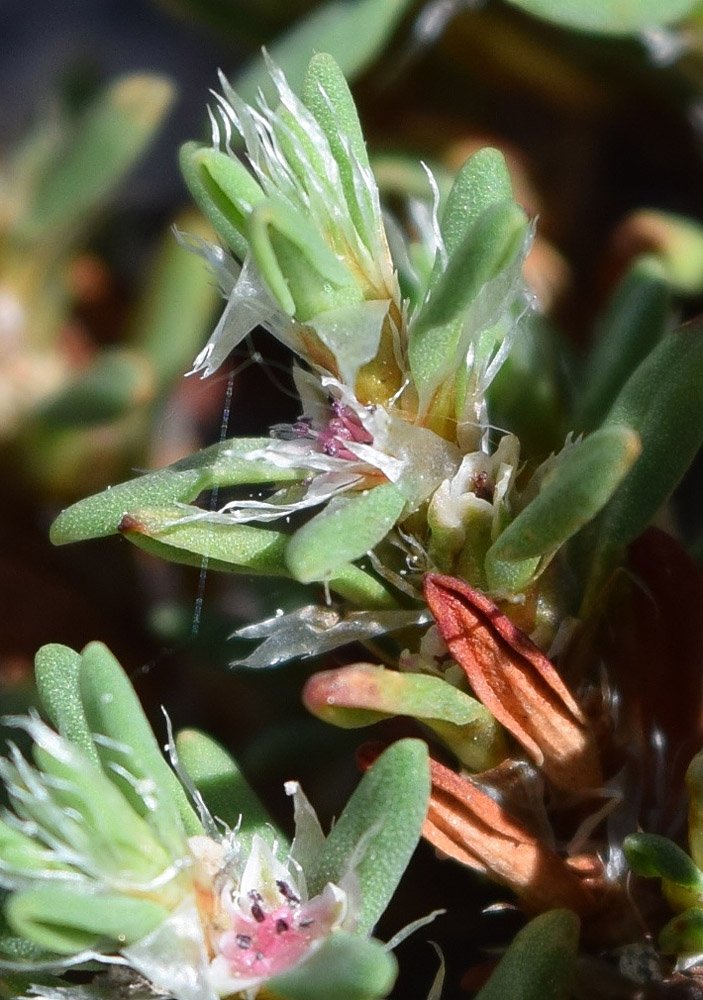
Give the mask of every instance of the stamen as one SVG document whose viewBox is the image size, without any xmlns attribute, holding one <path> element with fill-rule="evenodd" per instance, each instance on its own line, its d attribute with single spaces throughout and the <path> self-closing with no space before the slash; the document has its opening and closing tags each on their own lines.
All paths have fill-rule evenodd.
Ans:
<svg viewBox="0 0 703 1000">
<path fill-rule="evenodd" d="M 296 895 L 285 881 L 281 880 L 276 880 L 276 885 L 281 895 L 289 902 L 295 904 L 300 903 L 300 898 Z"/>
</svg>

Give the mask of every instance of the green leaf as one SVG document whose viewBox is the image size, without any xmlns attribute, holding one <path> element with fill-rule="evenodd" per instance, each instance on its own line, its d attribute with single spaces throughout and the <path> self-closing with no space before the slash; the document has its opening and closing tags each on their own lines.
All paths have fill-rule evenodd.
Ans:
<svg viewBox="0 0 703 1000">
<path fill-rule="evenodd" d="M 402 715 L 417 719 L 438 734 L 456 755 L 464 766 L 474 771 L 483 771 L 498 765 L 508 754 L 503 730 L 490 713 L 477 701 L 440 678 L 427 675 L 400 672 L 372 664 L 358 663 L 352 665 L 315 674 L 306 683 L 303 695 L 304 704 L 318 718 L 343 728 L 364 727 L 391 716 Z"/>
<path fill-rule="evenodd" d="M 328 937 L 318 949 L 304 962 L 290 970 L 267 981 L 267 991 L 283 1000 L 351 1000 L 375 1000 L 388 994 L 396 980 L 397 966 L 395 958 L 380 942 L 342 931 L 338 931 Z"/>
<path fill-rule="evenodd" d="M 354 0 L 353 4 L 346 0 L 334 0 L 316 10 L 268 47 L 271 58 L 283 71 L 293 91 L 299 94 L 312 52 L 327 52 L 336 60 L 343 75 L 350 81 L 359 75 L 381 52 L 404 15 L 413 7 L 416 0 Z M 264 60 L 258 56 L 234 79 L 234 89 L 248 104 L 254 104 L 260 89 L 271 99 L 273 95 L 273 86 Z"/>
<path fill-rule="evenodd" d="M 628 426 L 639 435 L 643 449 L 640 457 L 596 522 L 597 538 L 593 575 L 589 589 L 594 593 L 603 577 L 608 572 L 618 550 L 632 541 L 647 527 L 656 513 L 669 497 L 687 469 L 703 440 L 703 410 L 699 390 L 703 382 L 703 327 L 696 321 L 665 337 L 632 374 L 624 386 L 604 422 L 603 427 Z"/>
<path fill-rule="evenodd" d="M 325 134 L 340 171 L 340 177 L 348 208 L 357 230 L 364 235 L 367 246 L 371 249 L 372 239 L 366 232 L 366 219 L 374 212 L 367 190 L 357 191 L 350 158 L 350 153 L 363 168 L 371 170 L 364 139 L 354 101 L 344 76 L 334 58 L 326 53 L 316 53 L 310 60 L 303 85 L 302 98 L 306 106 L 312 113 Z M 360 206 L 359 197 L 365 197 L 366 205 Z"/>
<path fill-rule="evenodd" d="M 663 927 L 659 937 L 659 948 L 665 954 L 685 955 L 690 954 L 700 954 L 703 950 L 703 907 L 691 907 L 672 919 Z"/>
<path fill-rule="evenodd" d="M 303 583 L 329 579 L 346 563 L 361 557 L 381 540 L 400 518 L 406 499 L 397 487 L 389 483 L 355 494 L 351 499 L 345 498 L 338 502 L 333 501 L 322 511 L 295 532 L 288 545 L 286 556 L 287 565 L 294 578 Z"/>
<path fill-rule="evenodd" d="M 513 194 L 511 180 L 503 154 L 499 150 L 485 146 L 468 158 L 457 173 L 447 199 L 441 218 L 440 226 L 447 252 L 451 255 L 461 244 L 484 211 L 492 205 L 512 199 Z"/>
<path fill-rule="evenodd" d="M 274 297 L 285 312 L 303 322 L 329 309 L 362 301 L 362 294 L 355 282 L 352 274 L 329 247 L 312 223 L 278 196 L 273 195 L 256 205 L 246 219 L 246 228 L 249 249 Z"/>
<path fill-rule="evenodd" d="M 637 833 L 627 836 L 623 842 L 623 850 L 628 863 L 635 873 L 644 877 L 659 877 L 674 885 L 696 893 L 703 893 L 703 873 L 686 853 L 672 841 L 665 837 L 655 834 Z"/>
<path fill-rule="evenodd" d="M 516 936 L 486 984 L 476 996 L 476 1000 L 564 1000 L 570 999 L 577 955 L 580 924 L 577 915 L 567 910 L 552 910 L 533 919 Z"/>
<path fill-rule="evenodd" d="M 97 744 L 98 753 L 109 773 L 112 762 L 128 766 L 135 775 L 149 780 L 152 784 L 151 795 L 158 805 L 150 810 L 150 820 L 159 825 L 163 838 L 176 851 L 180 850 L 183 835 L 176 809 L 188 835 L 202 834 L 202 827 L 180 783 L 166 761 L 128 677 L 114 656 L 102 643 L 92 642 L 82 651 L 80 669 L 80 687 L 86 717 L 92 732 L 106 737 L 129 748 L 129 758 L 126 762 L 111 745 Z M 144 812 L 145 804 L 128 781 L 120 782 L 116 773 L 113 778 L 137 811 Z"/>
<path fill-rule="evenodd" d="M 247 854 L 252 836 L 257 833 L 267 838 L 267 831 L 274 831 L 277 840 L 283 851 L 287 850 L 286 841 L 233 759 L 226 750 L 210 737 L 196 730 L 188 729 L 178 733 L 176 745 L 179 760 L 202 796 L 206 806 L 214 818 L 223 822 L 232 829 L 237 829 L 238 840 L 243 846 L 243 853 Z"/>
<path fill-rule="evenodd" d="M 263 460 L 250 460 L 244 457 L 249 452 L 263 448 L 269 443 L 269 438 L 230 439 L 211 446 L 158 471 L 149 473 L 115 486 L 66 508 L 55 520 L 50 531 L 51 541 L 57 545 L 94 538 L 104 537 L 117 532 L 123 517 L 129 511 L 169 504 L 192 502 L 203 491 L 217 487 L 249 484 L 294 482 L 306 476 L 305 471 L 277 468 Z"/>
<path fill-rule="evenodd" d="M 219 236 L 234 254 L 243 261 L 249 248 L 246 234 L 246 221 L 253 207 L 265 199 L 265 194 L 249 170 L 238 159 L 210 147 L 203 147 L 194 142 L 188 142 L 181 148 L 179 159 L 181 170 L 192 196 Z"/>
<path fill-rule="evenodd" d="M 608 426 L 597 431 L 565 450 L 545 477 L 536 496 L 501 533 L 486 555 L 486 570 L 490 589 L 501 590 L 518 563 L 552 554 L 601 510 L 612 496 L 640 454 L 639 438 L 627 427 Z"/>
<path fill-rule="evenodd" d="M 485 209 L 449 258 L 446 268 L 435 281 L 428 297 L 411 327 L 409 341 L 409 360 L 413 377 L 421 390 L 427 391 L 436 385 L 444 373 L 454 373 L 458 365 L 466 310 L 472 306 L 478 313 L 472 325 L 474 333 L 493 325 L 506 305 L 506 296 L 511 290 L 502 279 L 510 264 L 514 263 L 525 240 L 527 221 L 522 210 L 509 199 L 491 205 Z"/>
<path fill-rule="evenodd" d="M 368 770 L 329 834 L 316 868 L 306 873 L 311 896 L 320 892 L 328 881 L 338 883 L 350 867 L 357 873 L 361 891 L 361 906 L 358 918 L 358 931 L 362 934 L 370 931 L 385 909 L 415 849 L 426 813 L 430 787 L 427 746 L 419 740 L 405 739 L 391 745 Z"/>
<path fill-rule="evenodd" d="M 507 0 L 512 4 L 532 15 L 552 21 L 559 25 L 577 30 L 610 34 L 633 34 L 645 28 L 673 23 L 685 17 L 695 9 L 699 0 L 631 0 L 615 3 L 611 0 Z"/>
<path fill-rule="evenodd" d="M 524 239 L 527 222 L 524 212 L 510 198 L 489 205 L 480 215 L 451 254 L 446 267 L 413 325 L 413 337 L 417 339 L 451 323 L 471 304 L 485 284 L 501 273 L 515 257 Z"/>
<path fill-rule="evenodd" d="M 100 762 L 82 703 L 79 680 L 81 659 L 80 654 L 66 646 L 55 644 L 48 644 L 40 648 L 35 657 L 35 676 L 39 696 L 49 719 L 63 737 L 81 749 L 97 766 Z"/>
<path fill-rule="evenodd" d="M 143 938 L 167 918 L 169 911 L 151 900 L 131 898 L 120 894 L 95 894 L 58 886 L 40 886 L 11 895 L 6 910 L 8 922 L 17 933 L 46 949 L 61 954 L 76 953 L 102 943 L 105 939 L 123 945 L 132 943 Z"/>
<path fill-rule="evenodd" d="M 62 865 L 53 858 L 49 858 L 49 851 L 36 840 L 29 837 L 0 819 L 0 858 L 5 869 L 28 874 L 35 873 L 44 873 L 48 870 L 67 870 L 68 866 Z"/>
<path fill-rule="evenodd" d="M 203 519 L 201 508 L 182 506 L 178 507 L 162 507 L 131 511 L 125 515 L 120 523 L 120 532 L 136 544 L 159 555 L 192 565 L 200 565 L 204 557 L 212 561 L 213 568 L 268 575 L 289 576 L 284 557 L 289 536 L 272 529 L 261 528 L 246 524 L 231 524 Z"/>
<path fill-rule="evenodd" d="M 662 263 L 655 256 L 643 256 L 636 259 L 617 288 L 599 325 L 598 338 L 583 372 L 583 383 L 585 390 L 574 421 L 576 427 L 588 430 L 597 425 L 612 406 L 618 394 L 630 375 L 664 336 L 671 317 L 671 294 Z"/>
<path fill-rule="evenodd" d="M 94 212 L 140 156 L 160 125 L 175 96 L 173 85 L 168 79 L 154 75 L 134 74 L 118 79 L 95 99 L 87 109 L 58 158 L 53 159 L 42 180 L 29 211 L 18 228 L 19 236 L 29 240 L 46 238 L 50 233 L 82 225 L 86 216 Z"/>
</svg>

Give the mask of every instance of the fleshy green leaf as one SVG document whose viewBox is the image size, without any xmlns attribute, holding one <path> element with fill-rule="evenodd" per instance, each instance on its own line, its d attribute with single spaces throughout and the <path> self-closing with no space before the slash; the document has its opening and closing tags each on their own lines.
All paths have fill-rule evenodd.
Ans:
<svg viewBox="0 0 703 1000">
<path fill-rule="evenodd" d="M 173 85 L 164 77 L 134 74 L 118 79 L 94 100 L 83 116 L 59 157 L 54 160 L 46 171 L 29 212 L 18 229 L 21 236 L 32 240 L 44 237 L 50 232 L 80 225 L 86 215 L 93 212 L 137 160 L 161 123 L 175 96 Z"/>
<path fill-rule="evenodd" d="M 463 241 L 484 211 L 492 205 L 511 199 L 513 194 L 511 180 L 503 154 L 499 150 L 485 146 L 467 159 L 458 172 L 447 198 L 440 224 L 447 252 L 451 255 Z"/>
<path fill-rule="evenodd" d="M 289 536 L 272 529 L 261 528 L 246 524 L 232 524 L 202 519 L 202 511 L 198 508 L 184 506 L 180 507 L 163 507 L 132 511 L 125 515 L 120 524 L 121 533 L 137 544 L 158 554 L 171 553 L 166 557 L 198 566 L 204 557 L 213 561 L 213 568 L 270 575 L 288 575 L 284 555 Z"/>
<path fill-rule="evenodd" d="M 689 954 L 700 954 L 703 950 L 703 907 L 691 907 L 675 917 L 666 924 L 659 935 L 659 947 L 664 954 L 684 955 Z"/>
<path fill-rule="evenodd" d="M 391 745 L 375 762 L 364 776 L 329 835 L 316 868 L 306 873 L 310 895 L 318 894 L 329 880 L 338 884 L 350 866 L 359 879 L 362 900 L 358 921 L 359 933 L 369 932 L 384 911 L 415 849 L 426 813 L 430 787 L 427 747 L 422 741 L 406 739 Z"/>
<path fill-rule="evenodd" d="M 474 771 L 483 771 L 495 766 L 508 756 L 503 730 L 489 712 L 477 701 L 440 678 L 427 675 L 400 672 L 371 664 L 360 663 L 313 675 L 306 684 L 303 697 L 306 707 L 319 718 L 343 728 L 355 728 L 369 725 L 389 716 L 402 715 L 417 719 L 437 733 L 457 756 L 463 765 Z"/>
<path fill-rule="evenodd" d="M 80 654 L 66 646 L 55 644 L 49 644 L 42 647 L 35 656 L 35 676 L 39 695 L 48 717 L 63 737 L 81 749 L 94 763 L 99 765 L 99 759 L 82 703 L 80 688 Z"/>
<path fill-rule="evenodd" d="M 632 0 L 615 3 L 611 0 L 508 0 L 513 4 L 528 13 L 572 29 L 609 34 L 633 34 L 647 27 L 670 24 L 687 16 L 697 6 L 697 0 Z"/>
<path fill-rule="evenodd" d="M 285 312 L 303 322 L 328 309 L 361 301 L 362 295 L 351 274 L 308 219 L 288 206 L 282 199 L 272 195 L 253 209 L 246 219 L 247 238 L 249 249 L 272 293 Z"/>
<path fill-rule="evenodd" d="M 416 351 L 428 333 L 453 322 L 474 300 L 483 286 L 494 278 L 512 261 L 523 241 L 527 225 L 524 213 L 510 198 L 489 205 L 480 215 L 450 256 L 446 267 L 413 325 L 413 337 Z"/>
<path fill-rule="evenodd" d="M 265 199 L 265 194 L 248 169 L 237 159 L 217 150 L 189 141 L 180 150 L 180 165 L 184 178 L 195 201 L 212 225 L 218 235 L 240 260 L 244 260 L 248 249 L 248 242 L 245 235 L 246 219 L 254 206 Z"/>
<path fill-rule="evenodd" d="M 344 564 L 362 556 L 371 549 L 388 533 L 400 516 L 405 505 L 405 498 L 397 487 L 389 483 L 359 493 L 350 498 L 330 502 L 327 507 L 298 530 L 291 539 L 286 552 L 286 562 L 294 578 L 304 583 L 328 579 Z"/>
<path fill-rule="evenodd" d="M 127 766 L 137 776 L 149 780 L 152 786 L 150 794 L 157 804 L 151 812 L 152 819 L 160 824 L 163 836 L 178 850 L 182 839 L 182 831 L 175 812 L 174 804 L 189 835 L 202 833 L 202 827 L 178 779 L 167 764 L 134 690 L 125 672 L 112 654 L 102 643 L 92 642 L 82 651 L 80 669 L 80 687 L 86 717 L 92 732 L 106 737 L 130 749 L 129 761 L 125 762 L 111 745 L 98 744 L 98 754 L 108 770 L 113 760 Z M 128 781 L 120 785 L 125 795 L 139 811 L 144 805 Z M 118 775 L 113 775 L 115 783 L 120 784 Z"/>
<path fill-rule="evenodd" d="M 13 894 L 8 901 L 6 910 L 8 921 L 16 932 L 48 950 L 61 954 L 76 953 L 107 940 L 127 944 L 140 940 L 166 919 L 169 911 L 151 900 L 131 898 L 120 894 L 91 894 L 68 888 L 46 885 Z"/>
<path fill-rule="evenodd" d="M 256 833 L 265 835 L 265 828 L 276 832 L 277 842 L 286 848 L 285 840 L 268 813 L 242 773 L 234 759 L 214 740 L 201 732 L 191 729 L 180 731 L 175 742 L 180 762 L 196 786 L 213 817 L 223 822 L 232 829 L 237 829 L 237 835 L 245 854 L 252 836 Z"/>
<path fill-rule="evenodd" d="M 627 836 L 623 843 L 623 850 L 628 863 L 634 872 L 644 877 L 660 877 L 663 881 L 662 887 L 672 907 L 680 911 L 688 906 L 703 904 L 703 873 L 686 853 L 672 841 L 665 837 L 654 834 L 638 833 Z"/>
<path fill-rule="evenodd" d="M 570 1000 L 577 954 L 580 925 L 579 918 L 569 910 L 552 910 L 535 918 L 517 934 L 504 956 L 486 984 L 476 996 L 476 1000 L 554 1000 Z"/>
<path fill-rule="evenodd" d="M 290 970 L 267 981 L 267 991 L 284 1000 L 329 1000 L 330 996 L 337 1000 L 373 1000 L 387 995 L 393 986 L 397 973 L 397 962 L 379 941 L 339 931 L 330 936 L 306 961 Z"/>
<path fill-rule="evenodd" d="M 246 484 L 295 482 L 306 475 L 302 471 L 276 468 L 262 460 L 250 460 L 244 457 L 249 452 L 265 447 L 269 442 L 268 437 L 230 440 L 213 445 L 167 467 L 115 486 L 66 508 L 52 524 L 50 535 L 53 544 L 60 544 L 101 537 L 117 532 L 122 518 L 127 512 L 166 504 L 189 503 L 205 490 L 221 486 L 232 486 Z"/>
<path fill-rule="evenodd" d="M 509 199 L 492 204 L 485 209 L 449 258 L 446 268 L 434 283 L 429 296 L 410 328 L 409 358 L 412 374 L 421 391 L 426 392 L 437 384 L 444 373 L 455 372 L 458 364 L 466 311 L 470 306 L 477 310 L 477 316 L 470 325 L 476 333 L 495 324 L 507 305 L 506 296 L 512 290 L 501 279 L 515 261 L 525 241 L 527 221 L 523 211 Z"/>
<path fill-rule="evenodd" d="M 6 869 L 29 874 L 66 868 L 54 859 L 48 860 L 48 851 L 36 840 L 29 837 L 0 819 L 0 858 Z"/>
<path fill-rule="evenodd" d="M 363 234 L 366 229 L 365 219 L 373 208 L 368 201 L 364 212 L 359 204 L 358 198 L 366 195 L 366 190 L 359 192 L 356 188 L 350 161 L 350 154 L 367 170 L 371 170 L 361 127 L 354 102 L 345 78 L 334 58 L 326 53 L 316 53 L 310 60 L 303 85 L 302 96 L 305 105 L 312 113 L 324 132 L 340 171 L 340 177 L 348 208 L 357 230 Z"/>
<path fill-rule="evenodd" d="M 703 441 L 703 410 L 699 390 L 703 382 L 703 327 L 696 321 L 665 337 L 632 374 L 618 396 L 603 426 L 628 426 L 640 436 L 642 454 L 596 522 L 598 537 L 591 589 L 595 589 L 603 573 L 608 571 L 615 552 L 642 533 L 677 485 Z"/>
<path fill-rule="evenodd" d="M 613 404 L 618 394 L 630 375 L 666 333 L 671 314 L 671 296 L 663 265 L 655 256 L 644 256 L 636 259 L 617 288 L 599 325 L 598 338 L 583 372 L 584 395 L 577 412 L 575 426 L 588 430 L 597 425 Z"/>
<path fill-rule="evenodd" d="M 501 591 L 517 563 L 551 554 L 597 514 L 609 500 L 640 454 L 639 438 L 627 427 L 609 426 L 597 431 L 567 449 L 546 476 L 537 495 L 505 529 L 488 551 L 486 558 L 486 569 L 490 588 Z"/>
</svg>

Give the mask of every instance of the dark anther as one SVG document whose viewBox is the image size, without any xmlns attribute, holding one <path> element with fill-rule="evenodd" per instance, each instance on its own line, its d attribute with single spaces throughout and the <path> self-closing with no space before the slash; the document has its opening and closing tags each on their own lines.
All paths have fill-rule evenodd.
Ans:
<svg viewBox="0 0 703 1000">
<path fill-rule="evenodd" d="M 277 918 L 275 925 L 275 929 L 277 934 L 283 933 L 289 929 L 289 925 L 286 920 L 282 918 Z"/>
<path fill-rule="evenodd" d="M 295 894 L 287 883 L 282 880 L 277 880 L 276 885 L 280 893 L 288 902 L 296 904 L 300 902 L 300 899 Z"/>
<path fill-rule="evenodd" d="M 246 934 L 241 933 L 236 935 L 236 942 L 239 948 L 243 949 L 247 949 L 251 946 L 252 940 L 251 936 Z"/>
<path fill-rule="evenodd" d="M 308 919 L 299 921 L 298 926 L 301 928 L 305 928 L 309 927 L 314 923 L 314 919 L 310 918 Z"/>
<path fill-rule="evenodd" d="M 260 923 L 265 920 L 265 913 L 261 905 L 257 902 L 253 902 L 251 906 L 251 913 L 256 922 Z"/>
</svg>

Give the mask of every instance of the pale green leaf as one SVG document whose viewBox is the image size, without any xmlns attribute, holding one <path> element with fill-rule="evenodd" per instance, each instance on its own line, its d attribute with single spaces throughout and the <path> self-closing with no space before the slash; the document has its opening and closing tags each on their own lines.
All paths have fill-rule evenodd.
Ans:
<svg viewBox="0 0 703 1000">
<path fill-rule="evenodd" d="M 6 908 L 8 922 L 16 932 L 46 949 L 61 954 L 76 953 L 104 942 L 128 944 L 139 940 L 156 928 L 168 915 L 168 910 L 151 900 L 131 898 L 120 894 L 95 894 L 47 884 L 11 895 Z"/>
<path fill-rule="evenodd" d="M 475 771 L 483 771 L 498 765 L 507 755 L 507 747 L 503 730 L 490 713 L 476 700 L 440 678 L 416 673 L 403 673 L 368 663 L 358 663 L 349 666 L 314 674 L 304 688 L 304 703 L 311 712 L 325 721 L 343 728 L 356 728 L 366 726 L 388 717 L 401 715 L 417 719 L 439 735 L 466 768 Z"/>
<path fill-rule="evenodd" d="M 564 1000 L 571 1000 L 581 921 L 575 914 L 567 910 L 552 910 L 533 919 L 516 936 L 486 984 L 476 996 L 476 1000 Z"/>
<path fill-rule="evenodd" d="M 405 739 L 391 745 L 374 763 L 364 776 L 329 834 L 316 868 L 306 874 L 311 895 L 320 892 L 328 880 L 338 884 L 349 868 L 356 872 L 361 891 L 361 907 L 358 919 L 359 933 L 369 932 L 386 908 L 417 844 L 427 808 L 430 786 L 427 748 L 424 741 Z"/>
<path fill-rule="evenodd" d="M 405 505 L 405 498 L 397 487 L 388 483 L 329 504 L 324 510 L 309 521 L 292 536 L 286 552 L 286 562 L 294 578 L 305 584 L 316 580 L 326 580 L 335 575 L 342 565 L 362 556 L 376 545 L 390 530 L 399 518 Z"/>
<path fill-rule="evenodd" d="M 388 996 L 397 974 L 397 964 L 393 955 L 378 941 L 339 930 L 327 938 L 322 944 L 307 960 L 291 969 L 267 981 L 267 991 L 283 1000 L 372 1000 Z"/>
<path fill-rule="evenodd" d="M 213 445 L 160 470 L 145 474 L 80 501 L 65 509 L 54 522 L 50 531 L 50 537 L 54 545 L 107 536 L 117 532 L 124 515 L 130 511 L 193 501 L 203 491 L 217 487 L 249 484 L 294 482 L 306 476 L 304 471 L 278 468 L 260 459 L 250 460 L 243 456 L 249 452 L 266 447 L 269 438 L 230 439 Z"/>
</svg>

